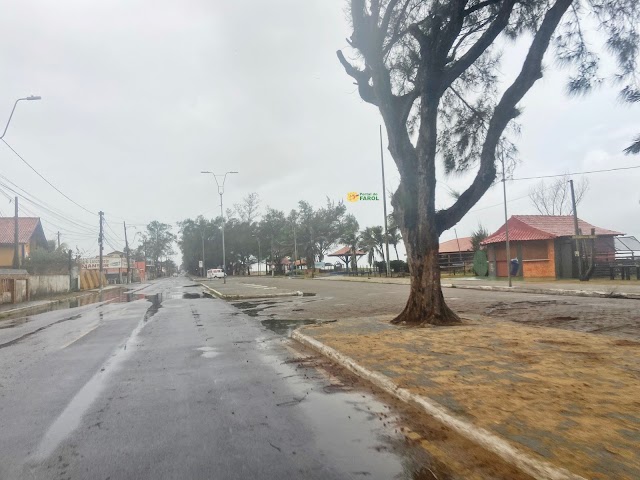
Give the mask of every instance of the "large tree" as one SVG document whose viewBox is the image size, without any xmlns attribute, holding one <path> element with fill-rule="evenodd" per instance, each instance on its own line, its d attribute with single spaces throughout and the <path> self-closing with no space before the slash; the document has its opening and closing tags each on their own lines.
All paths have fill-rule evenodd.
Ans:
<svg viewBox="0 0 640 480">
<path fill-rule="evenodd" d="M 492 185 L 496 177 L 496 160 L 508 161 L 516 151 L 507 134 L 520 113 L 519 103 L 543 73 L 543 57 L 552 44 L 558 60 L 573 69 L 569 83 L 570 92 L 584 93 L 601 80 L 598 74 L 598 56 L 589 49 L 589 35 L 595 25 L 618 64 L 617 81 L 629 79 L 635 71 L 638 48 L 638 26 L 640 8 L 634 0 L 349 0 L 353 33 L 348 41 L 356 54 L 350 62 L 340 50 L 338 57 L 346 71 L 355 81 L 362 99 L 378 108 L 385 124 L 389 143 L 388 148 L 399 170 L 401 181 L 392 198 L 394 213 L 405 243 L 411 275 L 411 291 L 405 308 L 393 323 L 420 324 L 442 324 L 459 322 L 459 317 L 446 306 L 441 290 L 438 251 L 440 234 L 457 224 Z M 476 168 L 474 180 L 447 209 L 436 210 L 436 163 L 440 159 L 448 173 Z M 500 61 L 502 51 L 527 46 L 518 72 L 512 76 L 502 72 Z"/>
<path fill-rule="evenodd" d="M 147 225 L 145 234 L 143 236 L 143 241 L 147 246 L 147 255 L 153 259 L 157 275 L 161 274 L 159 259 L 175 254 L 173 247 L 176 237 L 172 232 L 171 225 L 154 220 Z"/>
</svg>

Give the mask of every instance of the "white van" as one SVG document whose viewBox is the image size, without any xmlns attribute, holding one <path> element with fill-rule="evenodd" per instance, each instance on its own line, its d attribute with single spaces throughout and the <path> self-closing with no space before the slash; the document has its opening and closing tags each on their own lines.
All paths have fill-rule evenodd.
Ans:
<svg viewBox="0 0 640 480">
<path fill-rule="evenodd" d="M 226 276 L 226 272 L 225 274 L 222 269 L 211 269 L 207 270 L 207 279 L 223 278 Z"/>
</svg>

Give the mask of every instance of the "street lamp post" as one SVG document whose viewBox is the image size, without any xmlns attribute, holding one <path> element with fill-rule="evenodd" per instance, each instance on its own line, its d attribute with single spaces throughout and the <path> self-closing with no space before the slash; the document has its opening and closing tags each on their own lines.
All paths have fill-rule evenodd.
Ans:
<svg viewBox="0 0 640 480">
<path fill-rule="evenodd" d="M 260 268 L 261 250 L 261 245 L 260 238 L 256 235 L 254 234 L 251 236 L 255 237 L 258 243 L 259 252 L 258 253 L 258 276 L 260 276 L 260 272 L 261 272 Z M 266 272 L 265 270 L 265 274 L 266 276 Z"/>
<path fill-rule="evenodd" d="M 223 199 L 224 189 L 226 178 L 228 174 L 237 174 L 237 171 L 229 171 L 222 175 L 216 175 L 215 173 L 208 171 L 201 171 L 201 173 L 206 174 L 211 174 L 214 178 L 218 189 L 218 193 L 220 197 L 220 206 L 222 222 L 222 239 L 223 261 L 223 281 L 226 285 L 226 263 L 225 240 L 225 233 L 224 229 L 225 225 L 223 207 Z M 218 182 L 218 177 L 223 177 L 222 183 Z"/>
<path fill-rule="evenodd" d="M 5 136 L 7 131 L 18 102 L 25 100 L 27 101 L 40 100 L 41 98 L 40 96 L 36 96 L 32 95 L 27 97 L 17 99 L 14 104 L 13 108 L 10 115 L 4 130 L 1 136 L 0 135 L 0 140 L 3 140 L 4 136 Z"/>
</svg>

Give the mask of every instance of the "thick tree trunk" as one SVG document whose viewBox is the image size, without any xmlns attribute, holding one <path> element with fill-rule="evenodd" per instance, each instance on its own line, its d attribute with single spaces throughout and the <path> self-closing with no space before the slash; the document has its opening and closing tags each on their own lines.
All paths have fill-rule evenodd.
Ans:
<svg viewBox="0 0 640 480">
<path fill-rule="evenodd" d="M 407 303 L 401 314 L 392 321 L 393 324 L 399 324 L 416 326 L 429 324 L 434 325 L 448 325 L 460 323 L 460 318 L 446 305 L 441 288 L 440 277 L 440 270 L 438 262 L 438 248 L 408 256 L 408 262 L 411 274 L 411 289 Z"/>
</svg>

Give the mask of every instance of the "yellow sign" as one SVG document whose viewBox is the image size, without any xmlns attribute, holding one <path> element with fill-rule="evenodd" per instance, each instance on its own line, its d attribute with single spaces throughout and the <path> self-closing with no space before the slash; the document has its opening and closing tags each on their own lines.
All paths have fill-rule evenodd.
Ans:
<svg viewBox="0 0 640 480">
<path fill-rule="evenodd" d="M 347 201 L 352 202 L 356 202 L 360 200 L 364 200 L 363 201 L 367 200 L 371 201 L 371 200 L 375 201 L 379 200 L 378 195 L 377 193 L 367 193 L 353 192 L 349 192 L 347 195 Z"/>
<path fill-rule="evenodd" d="M 347 200 L 350 202 L 357 202 L 360 198 L 360 194 L 357 192 L 349 192 L 347 195 Z"/>
</svg>

